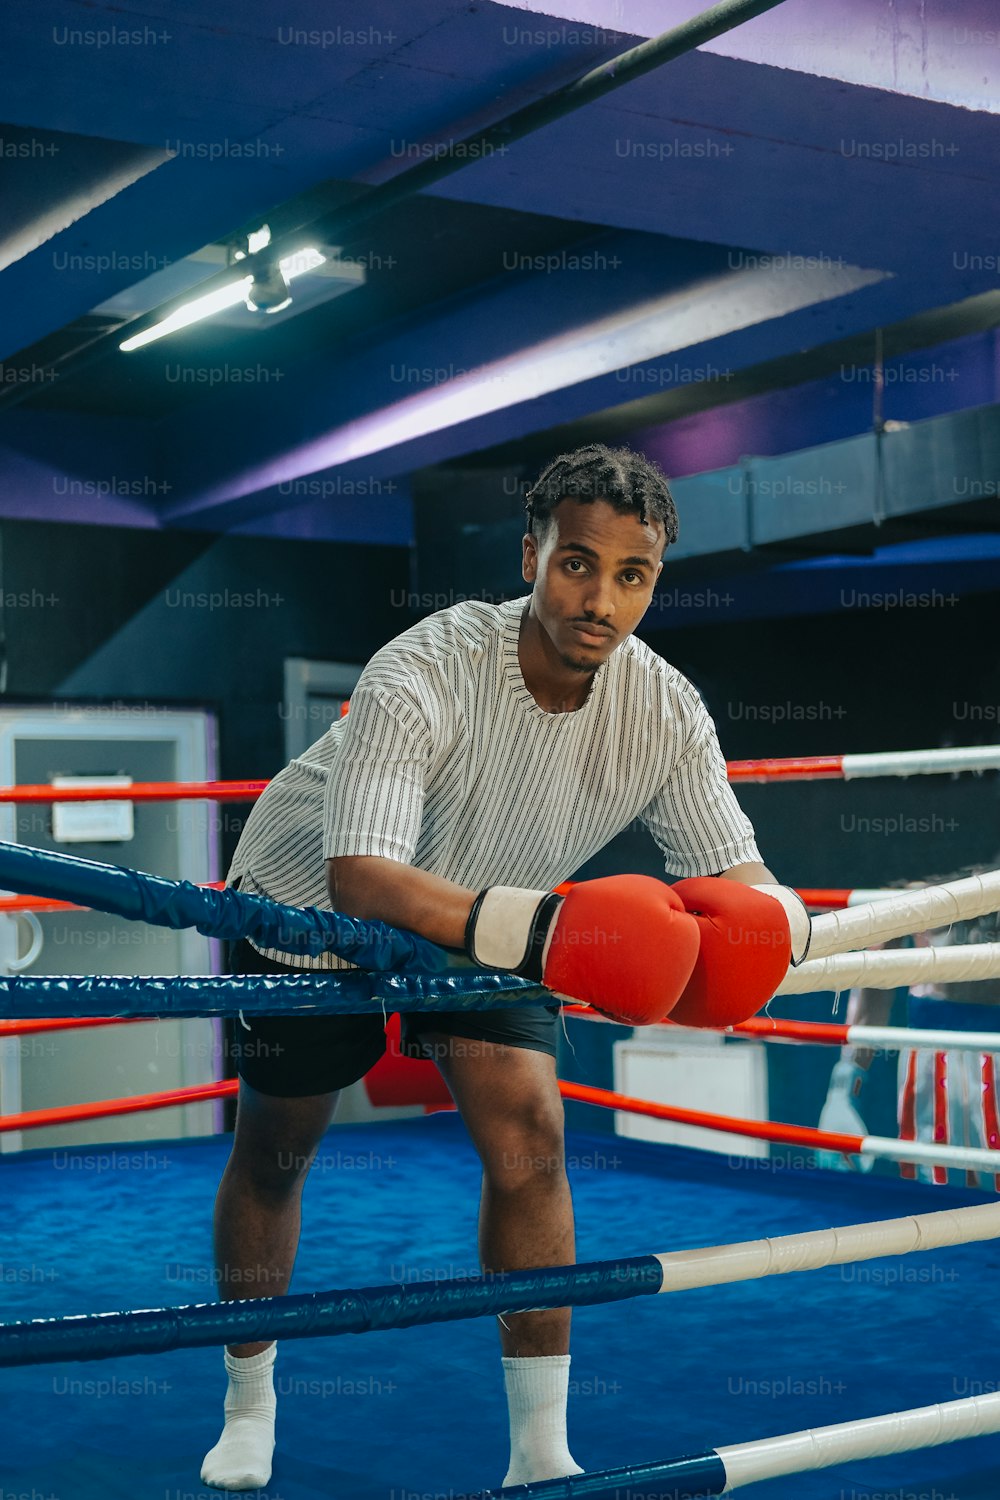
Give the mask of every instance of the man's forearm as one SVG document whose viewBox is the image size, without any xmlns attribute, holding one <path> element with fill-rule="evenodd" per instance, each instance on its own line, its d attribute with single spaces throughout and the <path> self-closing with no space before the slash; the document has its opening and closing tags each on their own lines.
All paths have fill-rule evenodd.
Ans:
<svg viewBox="0 0 1000 1500">
<path fill-rule="evenodd" d="M 465 927 L 477 893 L 443 878 L 391 859 L 373 856 L 352 856 L 326 860 L 327 882 L 333 910 L 367 920 L 381 920 L 393 926 L 413 931 L 442 946 L 458 949 L 464 948 Z"/>
<path fill-rule="evenodd" d="M 401 862 L 377 856 L 345 856 L 326 860 L 327 882 L 332 909 L 367 920 L 380 920 L 417 933 L 443 946 L 463 949 L 466 924 L 478 892 Z M 763 863 L 744 863 L 722 872 L 722 877 L 748 884 L 779 883 Z"/>
<path fill-rule="evenodd" d="M 776 876 L 761 863 L 757 862 L 748 862 L 731 867 L 721 872 L 721 878 L 730 879 L 751 885 L 764 884 L 780 884 Z"/>
</svg>

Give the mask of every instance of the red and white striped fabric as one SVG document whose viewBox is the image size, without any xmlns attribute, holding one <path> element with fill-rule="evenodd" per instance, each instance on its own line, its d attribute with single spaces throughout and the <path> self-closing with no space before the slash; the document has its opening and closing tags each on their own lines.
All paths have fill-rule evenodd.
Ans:
<svg viewBox="0 0 1000 1500">
<path fill-rule="evenodd" d="M 1000 1151 L 1000 1134 L 996 1094 L 997 1058 L 1000 1053 L 1000 1036 L 997 1053 L 911 1051 L 900 1055 L 898 1115 L 900 1139 Z M 912 1179 L 929 1172 L 931 1182 L 942 1185 L 948 1183 L 948 1168 L 937 1165 L 923 1169 L 912 1163 L 900 1163 L 901 1176 Z M 989 1187 L 976 1171 L 966 1171 L 966 1184 L 971 1187 Z M 998 1173 L 993 1177 L 992 1187 L 1000 1192 L 1000 1157 L 998 1153 Z"/>
<path fill-rule="evenodd" d="M 996 1050 L 913 1050 L 900 1053 L 898 1079 L 898 1118 L 900 1139 L 1000 1151 L 1000 1127 L 996 1095 L 997 1061 L 1000 1056 L 1000 1033 L 996 1034 Z M 940 1165 L 920 1168 L 915 1164 L 901 1163 L 901 1175 L 913 1179 L 920 1175 L 938 1185 L 948 1184 L 948 1169 Z M 947 1018 L 951 1009 L 946 993 L 932 983 L 910 986 L 910 997 L 940 1002 L 943 1018 Z M 916 947 L 948 947 L 954 942 L 955 932 L 919 933 L 912 939 Z M 1000 1189 L 1000 1157 L 998 1153 L 998 1171 L 991 1182 L 974 1171 L 965 1171 L 967 1186 Z"/>
</svg>

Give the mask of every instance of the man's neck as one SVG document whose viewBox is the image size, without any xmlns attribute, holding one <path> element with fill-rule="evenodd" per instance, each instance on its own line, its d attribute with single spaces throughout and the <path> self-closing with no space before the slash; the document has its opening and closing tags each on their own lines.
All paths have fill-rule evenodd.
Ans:
<svg viewBox="0 0 1000 1500">
<path fill-rule="evenodd" d="M 551 713 L 573 712 L 583 706 L 589 694 L 594 674 L 576 672 L 566 667 L 553 650 L 548 637 L 528 605 L 521 618 L 518 645 L 518 660 L 525 686 L 541 709 Z"/>
</svg>

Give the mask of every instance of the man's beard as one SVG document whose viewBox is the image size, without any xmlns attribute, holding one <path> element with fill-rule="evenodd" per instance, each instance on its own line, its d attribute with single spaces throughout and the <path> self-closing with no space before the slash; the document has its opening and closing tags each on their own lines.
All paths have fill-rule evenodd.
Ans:
<svg viewBox="0 0 1000 1500">
<path fill-rule="evenodd" d="M 564 666 L 572 671 L 593 676 L 601 663 L 590 660 L 579 660 L 561 653 L 560 659 Z"/>
</svg>

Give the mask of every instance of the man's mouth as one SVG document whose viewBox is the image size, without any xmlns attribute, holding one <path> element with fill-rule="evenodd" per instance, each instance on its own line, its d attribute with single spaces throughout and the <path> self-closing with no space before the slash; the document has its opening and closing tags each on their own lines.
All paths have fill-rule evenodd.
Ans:
<svg viewBox="0 0 1000 1500">
<path fill-rule="evenodd" d="M 571 628 L 581 641 L 585 644 L 595 646 L 602 646 L 613 638 L 613 632 L 601 627 L 591 625 L 584 622 L 572 622 Z"/>
</svg>

